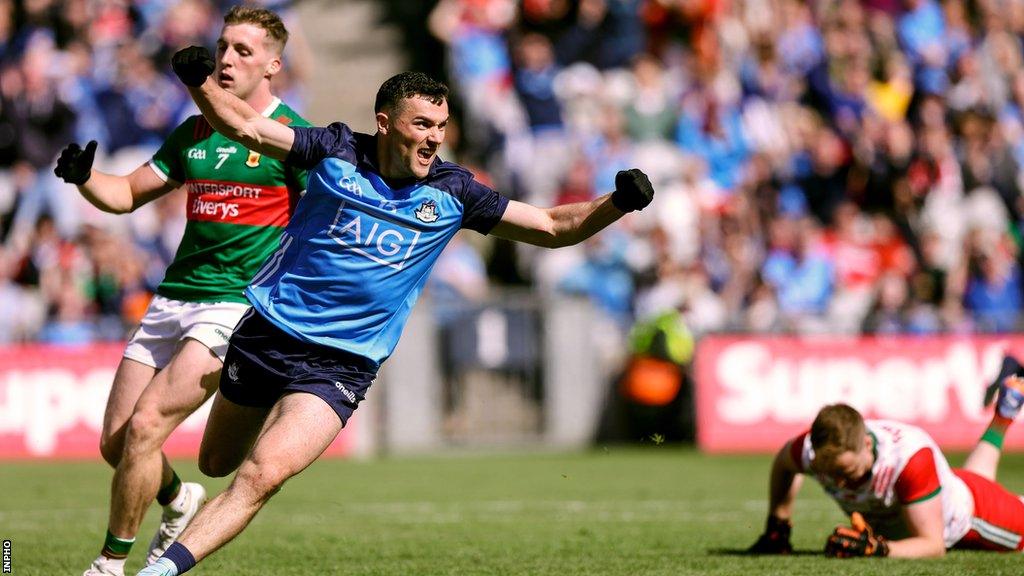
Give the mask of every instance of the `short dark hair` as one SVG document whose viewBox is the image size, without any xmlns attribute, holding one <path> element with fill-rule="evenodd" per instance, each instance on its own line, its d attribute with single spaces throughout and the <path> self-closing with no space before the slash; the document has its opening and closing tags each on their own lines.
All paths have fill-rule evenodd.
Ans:
<svg viewBox="0 0 1024 576">
<path fill-rule="evenodd" d="M 281 19 L 276 13 L 267 9 L 249 5 L 235 5 L 224 15 L 224 26 L 243 24 L 251 24 L 264 30 L 268 38 L 282 51 L 289 37 L 289 33 Z"/>
<path fill-rule="evenodd" d="M 811 444 L 815 452 L 815 459 L 827 463 L 831 462 L 841 454 L 847 451 L 857 452 L 863 445 L 866 429 L 864 420 L 860 413 L 853 408 L 845 404 L 835 404 L 823 407 L 818 414 L 810 429 Z"/>
<path fill-rule="evenodd" d="M 377 92 L 374 109 L 375 113 L 387 110 L 393 110 L 403 99 L 416 96 L 422 97 L 435 104 L 439 105 L 448 98 L 449 91 L 446 85 L 421 72 L 402 72 L 390 78 L 383 83 Z"/>
</svg>

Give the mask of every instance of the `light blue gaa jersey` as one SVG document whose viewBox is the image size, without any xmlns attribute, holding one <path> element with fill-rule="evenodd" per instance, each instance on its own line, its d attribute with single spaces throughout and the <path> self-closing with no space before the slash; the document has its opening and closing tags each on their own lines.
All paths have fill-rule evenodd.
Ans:
<svg viewBox="0 0 1024 576">
<path fill-rule="evenodd" d="M 438 256 L 460 227 L 488 233 L 502 217 L 509 200 L 474 180 L 470 172 L 457 165 L 435 159 L 427 177 L 392 190 L 376 171 L 376 137 L 352 132 L 345 124 L 335 123 L 325 128 L 295 127 L 295 141 L 286 162 L 310 170 L 307 188 L 281 238 L 280 246 L 256 275 L 245 292 L 255 308 L 273 324 L 301 340 L 344 350 L 381 363 L 393 352 L 410 312 Z"/>
</svg>

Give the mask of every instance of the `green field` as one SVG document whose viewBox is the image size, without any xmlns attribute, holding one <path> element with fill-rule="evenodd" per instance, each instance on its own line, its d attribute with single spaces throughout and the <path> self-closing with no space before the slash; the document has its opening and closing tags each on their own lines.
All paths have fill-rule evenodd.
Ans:
<svg viewBox="0 0 1024 576">
<path fill-rule="evenodd" d="M 844 518 L 815 485 L 806 484 L 798 505 L 793 543 L 801 553 L 790 557 L 745 557 L 739 553 L 758 536 L 764 517 L 768 456 L 711 456 L 663 446 L 644 449 L 608 448 L 580 454 L 477 455 L 319 462 L 287 484 L 239 538 L 190 573 L 200 575 L 649 575 L 712 574 L 730 575 L 905 574 L 1024 574 L 1024 556 L 1012 554 L 954 552 L 939 561 L 827 560 L 819 554 L 826 534 Z M 0 463 L 0 538 L 12 540 L 13 575 L 79 575 L 99 550 L 105 526 L 110 471 L 98 463 Z M 1004 459 L 1001 480 L 1013 490 L 1024 493 L 1024 456 L 1014 455 Z M 158 515 L 152 509 L 128 564 L 131 575 L 139 568 Z M 199 477 L 192 462 L 177 462 L 183 477 Z M 214 493 L 226 484 L 222 480 L 205 482 Z"/>
</svg>

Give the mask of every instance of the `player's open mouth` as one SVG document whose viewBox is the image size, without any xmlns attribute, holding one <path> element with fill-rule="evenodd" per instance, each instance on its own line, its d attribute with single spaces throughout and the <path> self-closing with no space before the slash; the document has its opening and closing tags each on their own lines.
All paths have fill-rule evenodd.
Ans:
<svg viewBox="0 0 1024 576">
<path fill-rule="evenodd" d="M 224 73 L 220 73 L 218 76 L 218 83 L 223 84 L 229 83 L 234 81 L 231 75 Z"/>
<path fill-rule="evenodd" d="M 435 151 L 428 149 L 419 149 L 417 152 L 417 156 L 422 163 L 429 163 L 432 159 L 434 155 Z"/>
</svg>

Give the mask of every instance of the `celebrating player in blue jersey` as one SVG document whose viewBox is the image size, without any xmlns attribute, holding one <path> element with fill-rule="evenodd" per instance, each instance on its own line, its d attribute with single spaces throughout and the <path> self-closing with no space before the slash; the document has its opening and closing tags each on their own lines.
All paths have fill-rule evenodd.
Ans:
<svg viewBox="0 0 1024 576">
<path fill-rule="evenodd" d="M 323 128 L 292 127 L 267 119 L 208 78 L 215 67 L 206 49 L 192 46 L 174 55 L 172 65 L 209 122 L 221 133 L 262 154 L 311 171 L 306 191 L 282 237 L 279 250 L 268 259 L 245 292 L 254 307 L 239 323 L 230 341 L 218 396 L 210 416 L 207 435 L 235 438 L 234 453 L 202 453 L 199 460 L 205 472 L 223 476 L 239 468 L 229 488 L 206 505 L 159 561 L 139 574 L 169 576 L 183 573 L 236 536 L 286 480 L 313 462 L 339 433 L 375 378 L 378 367 L 392 352 L 428 274 L 446 244 L 461 227 L 550 248 L 579 243 L 630 212 L 648 206 L 655 191 L 641 170 L 622 171 L 616 177 L 616 190 L 593 201 L 542 209 L 507 199 L 476 181 L 465 168 L 436 158 L 449 117 L 446 86 L 420 73 L 402 73 L 384 82 L 376 96 L 376 135 L 354 133 L 342 122 Z"/>
</svg>

